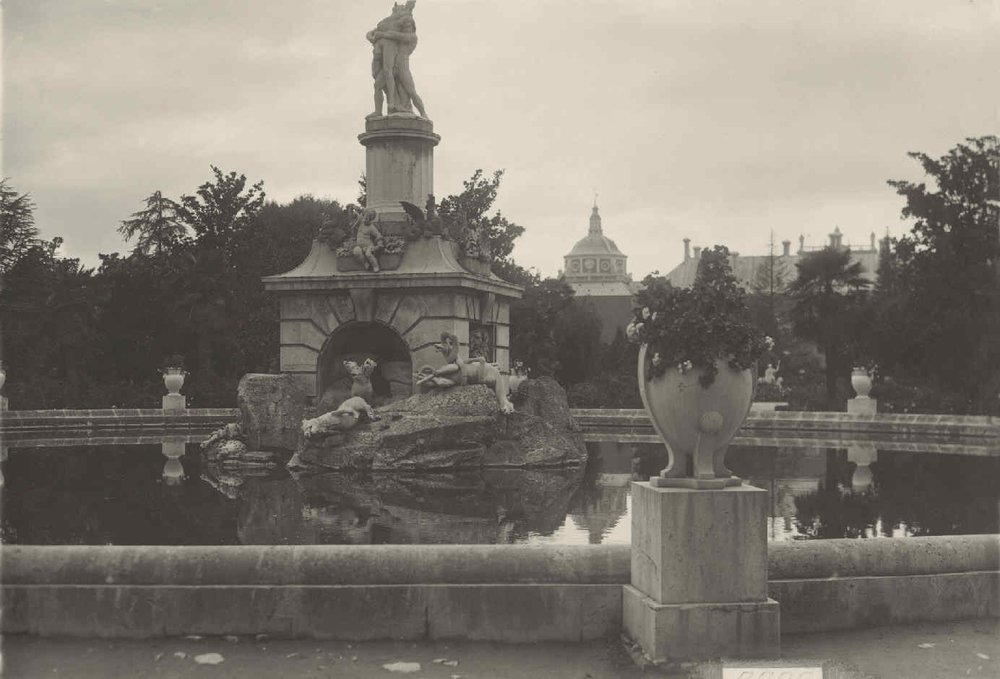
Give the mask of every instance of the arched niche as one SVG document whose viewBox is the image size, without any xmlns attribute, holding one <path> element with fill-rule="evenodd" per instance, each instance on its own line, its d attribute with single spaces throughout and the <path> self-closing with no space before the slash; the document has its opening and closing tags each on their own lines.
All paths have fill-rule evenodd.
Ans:
<svg viewBox="0 0 1000 679">
<path fill-rule="evenodd" d="M 319 395 L 318 408 L 321 412 L 335 408 L 350 395 L 352 379 L 343 365 L 344 361 L 352 360 L 360 363 L 371 357 L 378 365 L 371 377 L 376 403 L 392 401 L 409 396 L 412 392 L 412 363 L 409 348 L 404 340 L 393 328 L 378 322 L 368 322 L 354 321 L 341 325 L 329 336 L 321 350 L 317 366 L 317 391 Z"/>
</svg>

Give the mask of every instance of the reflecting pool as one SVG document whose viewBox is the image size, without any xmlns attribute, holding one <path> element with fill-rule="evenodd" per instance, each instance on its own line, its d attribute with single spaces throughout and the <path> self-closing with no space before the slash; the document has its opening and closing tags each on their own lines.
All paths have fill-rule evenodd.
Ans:
<svg viewBox="0 0 1000 679">
<path fill-rule="evenodd" d="M 586 468 L 555 470 L 481 470 L 446 474 L 416 473 L 347 474 L 310 472 L 291 474 L 282 468 L 221 469 L 203 461 L 198 443 L 205 434 L 175 436 L 146 433 L 109 439 L 39 439 L 8 442 L 2 493 L 2 540 L 10 544 L 208 544 L 627 543 L 630 538 L 630 481 L 655 473 L 667 461 L 662 445 L 634 436 L 589 441 L 590 461 Z M 974 451 L 949 454 L 878 449 L 879 442 L 854 441 L 843 447 L 732 446 L 727 456 L 727 466 L 749 483 L 770 492 L 768 531 L 770 540 L 997 533 L 1000 492 L 1000 456 Z"/>
</svg>

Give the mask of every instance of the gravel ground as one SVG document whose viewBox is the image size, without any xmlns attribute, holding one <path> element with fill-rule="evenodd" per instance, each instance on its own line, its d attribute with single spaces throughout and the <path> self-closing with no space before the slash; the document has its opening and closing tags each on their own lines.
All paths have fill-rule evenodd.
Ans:
<svg viewBox="0 0 1000 679">
<path fill-rule="evenodd" d="M 256 677 L 359 678 L 406 676 L 449 679 L 560 677 L 578 679 L 604 679 L 667 675 L 659 669 L 636 665 L 619 638 L 586 643 L 517 645 L 476 642 L 348 642 L 205 637 L 140 640 L 116 640 L 49 638 L 16 635 L 3 638 L 3 677 L 24 678 L 204 677 L 250 679 Z M 848 679 L 891 678 L 926 679 L 1000 678 L 1000 620 L 975 620 L 782 637 L 784 665 L 826 667 L 826 678 Z M 690 669 L 692 677 L 722 677 L 719 664 Z"/>
</svg>

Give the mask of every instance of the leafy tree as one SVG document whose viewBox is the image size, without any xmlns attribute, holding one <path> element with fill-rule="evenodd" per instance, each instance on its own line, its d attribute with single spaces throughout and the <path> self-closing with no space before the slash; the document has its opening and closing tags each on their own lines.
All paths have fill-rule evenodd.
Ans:
<svg viewBox="0 0 1000 679">
<path fill-rule="evenodd" d="M 1000 412 L 997 396 L 1000 389 L 1000 199 L 1000 138 L 993 136 L 968 139 L 937 159 L 922 153 L 910 153 L 930 178 L 932 187 L 922 182 L 894 181 L 889 182 L 906 201 L 901 217 L 914 221 L 911 233 L 897 240 L 894 249 L 894 260 L 884 264 L 878 292 L 880 304 L 892 311 L 880 325 L 882 336 L 892 337 L 892 344 L 882 343 L 881 359 L 903 373 L 923 377 L 941 388 L 964 393 L 974 413 Z"/>
<path fill-rule="evenodd" d="M 28 194 L 20 194 L 8 184 L 7 178 L 0 181 L 0 275 L 5 274 L 38 243 L 38 230 L 34 224 L 34 205 Z"/>
<path fill-rule="evenodd" d="M 850 250 L 828 247 L 804 255 L 796 265 L 798 270 L 798 277 L 789 287 L 789 295 L 794 300 L 791 312 L 794 332 L 800 337 L 814 342 L 825 355 L 827 396 L 831 405 L 836 398 L 836 382 L 838 376 L 847 374 L 850 368 L 852 345 L 860 333 L 858 326 L 864 307 L 866 289 L 871 283 L 861 276 L 863 269 L 859 262 L 851 263 Z"/>
<path fill-rule="evenodd" d="M 130 219 L 123 221 L 118 230 L 127 241 L 137 237 L 135 252 L 147 255 L 153 253 L 159 256 L 184 242 L 186 235 L 186 229 L 179 219 L 180 206 L 174 201 L 163 196 L 160 191 L 156 191 L 145 200 L 146 209 L 134 213 Z"/>
<path fill-rule="evenodd" d="M 215 166 L 211 166 L 215 181 L 202 184 L 198 189 L 195 196 L 182 195 L 178 212 L 180 219 L 194 230 L 199 244 L 222 250 L 228 256 L 238 235 L 264 203 L 263 182 L 258 182 L 246 189 L 247 179 L 243 174 L 237 175 L 235 171 L 225 175 Z"/>
<path fill-rule="evenodd" d="M 477 169 L 470 179 L 463 182 L 463 190 L 460 194 L 447 196 L 440 203 L 438 211 L 444 221 L 464 219 L 474 228 L 478 228 L 488 235 L 490 250 L 494 259 L 493 272 L 499 276 L 516 274 L 516 270 L 511 269 L 512 261 L 510 257 L 514 247 L 515 240 L 523 234 L 525 228 L 507 220 L 499 211 L 491 216 L 487 214 L 496 198 L 503 170 L 496 170 L 490 178 L 485 177 L 481 169 Z"/>
<path fill-rule="evenodd" d="M 575 300 L 573 288 L 562 280 L 547 279 L 531 283 L 525 290 L 522 299 L 514 301 L 511 308 L 511 358 L 525 362 L 535 376 L 554 376 L 565 385 L 588 379 L 597 367 L 600 344 L 600 322 L 592 310 L 583 307 Z"/>
</svg>

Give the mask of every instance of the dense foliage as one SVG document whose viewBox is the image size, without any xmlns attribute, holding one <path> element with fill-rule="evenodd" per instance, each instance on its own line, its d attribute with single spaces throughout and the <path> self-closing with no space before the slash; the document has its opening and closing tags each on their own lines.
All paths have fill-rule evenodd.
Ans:
<svg viewBox="0 0 1000 679">
<path fill-rule="evenodd" d="M 870 284 L 862 275 L 862 268 L 859 262 L 851 262 L 850 250 L 827 247 L 821 250 L 804 254 L 797 264 L 798 276 L 789 286 L 788 293 L 793 302 L 791 316 L 795 333 L 800 337 L 814 342 L 825 357 L 825 379 L 827 394 L 831 400 L 836 394 L 837 376 L 849 374 L 853 363 L 859 362 L 863 358 L 855 340 L 868 332 L 863 323 L 867 299 L 866 290 Z"/>
<path fill-rule="evenodd" d="M 937 160 L 923 153 L 908 154 L 920 163 L 932 185 L 902 181 L 889 182 L 906 201 L 901 217 L 914 221 L 911 233 L 896 240 L 880 267 L 874 315 L 879 321 L 873 332 L 873 348 L 884 371 L 906 381 L 922 381 L 928 389 L 965 402 L 964 410 L 977 413 L 1000 412 L 1000 185 L 1000 138 L 992 136 L 966 140 Z"/>
<path fill-rule="evenodd" d="M 726 360 L 732 369 L 747 370 L 769 347 L 769 340 L 750 320 L 745 293 L 733 275 L 729 261 L 729 250 L 723 246 L 716 246 L 700 256 L 694 284 L 689 288 L 676 288 L 662 276 L 650 275 L 643 280 L 643 287 L 636 295 L 637 316 L 627 329 L 629 339 L 648 346 L 647 358 L 649 378 L 661 376 L 670 368 L 683 372 L 693 369 L 700 369 L 699 383 L 705 388 L 712 384 L 718 371 L 715 362 L 719 359 Z"/>
</svg>

